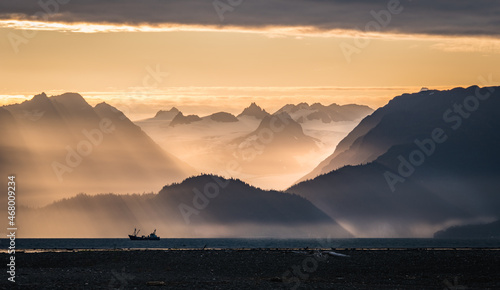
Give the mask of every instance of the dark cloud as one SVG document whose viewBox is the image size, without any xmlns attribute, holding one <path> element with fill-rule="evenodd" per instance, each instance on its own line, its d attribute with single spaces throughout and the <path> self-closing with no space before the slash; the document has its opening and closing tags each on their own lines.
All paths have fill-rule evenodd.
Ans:
<svg viewBox="0 0 500 290">
<path fill-rule="evenodd" d="M 36 1 L 2 0 L 0 11 L 0 19 L 9 19 L 13 17 L 30 18 L 38 12 L 55 11 L 54 5 L 50 5 L 47 11 L 39 3 L 47 3 L 69 2 L 58 6 L 58 13 L 50 14 L 49 21 L 55 21 L 136 24 L 149 24 L 153 25 L 167 23 L 213 25 L 232 25 L 248 27 L 260 27 L 273 25 L 288 26 L 314 26 L 321 30 L 338 29 L 352 29 L 365 30 L 366 24 L 374 19 L 370 12 L 375 11 L 386 10 L 389 2 L 398 0 L 218 0 L 218 3 L 233 4 L 230 11 L 225 12 L 223 22 L 219 17 L 212 0 L 118 0 L 46 0 Z M 496 0 L 444 0 L 440 1 L 430 0 L 399 0 L 403 10 L 400 14 L 392 15 L 390 23 L 382 30 L 394 32 L 451 35 L 483 35 L 500 36 L 500 3 Z"/>
</svg>

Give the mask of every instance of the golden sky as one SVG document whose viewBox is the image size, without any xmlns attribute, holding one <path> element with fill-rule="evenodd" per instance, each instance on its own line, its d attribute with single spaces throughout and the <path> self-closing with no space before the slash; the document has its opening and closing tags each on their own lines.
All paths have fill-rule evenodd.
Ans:
<svg viewBox="0 0 500 290">
<path fill-rule="evenodd" d="M 20 101 L 43 91 L 51 95 L 69 91 L 81 93 L 92 102 L 107 101 L 139 118 L 172 105 L 184 108 L 190 113 L 209 113 L 220 108 L 236 113 L 253 101 L 271 111 L 288 102 L 361 103 L 375 108 L 383 105 L 396 95 L 426 87 L 439 89 L 475 85 L 493 85 L 500 76 L 500 39 L 493 35 L 462 35 L 388 31 L 368 33 L 343 28 L 321 29 L 311 26 L 278 25 L 261 27 L 247 26 L 219 26 L 212 24 L 177 24 L 161 25 L 79 22 L 35 21 L 5 17 L 0 22 L 0 105 Z M 482 84 L 478 79 L 490 76 L 490 82 Z M 145 109 L 144 101 L 152 105 Z"/>
</svg>

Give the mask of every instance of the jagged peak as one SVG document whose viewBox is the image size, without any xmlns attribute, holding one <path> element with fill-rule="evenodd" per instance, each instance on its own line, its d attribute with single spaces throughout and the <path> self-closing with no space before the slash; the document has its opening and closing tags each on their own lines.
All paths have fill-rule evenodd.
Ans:
<svg viewBox="0 0 500 290">
<path fill-rule="evenodd" d="M 237 116 L 237 117 L 246 116 L 251 116 L 255 117 L 259 119 L 263 119 L 265 117 L 269 115 L 269 113 L 267 112 L 259 106 L 254 102 L 252 102 L 249 107 L 245 108 L 242 113 Z"/>
<path fill-rule="evenodd" d="M 173 127 L 179 124 L 190 124 L 190 123 L 199 121 L 202 119 L 197 115 L 188 115 L 184 116 L 182 112 L 179 112 L 172 120 L 169 126 Z"/>
<path fill-rule="evenodd" d="M 34 96 L 32 99 L 48 99 L 48 97 L 45 92 L 41 92 L 43 93 L 35 95 Z"/>
<path fill-rule="evenodd" d="M 181 111 L 176 108 L 177 107 L 173 107 L 169 110 L 159 110 L 156 115 L 158 115 L 162 113 L 177 113 Z"/>
<path fill-rule="evenodd" d="M 154 118 L 158 118 L 161 119 L 165 117 L 168 119 L 170 119 L 174 117 L 179 113 L 182 112 L 175 107 L 172 107 L 171 109 L 167 111 L 168 110 L 159 110 L 154 117 Z"/>
<path fill-rule="evenodd" d="M 49 98 L 46 94 L 47 93 L 42 92 L 41 94 L 34 95 L 32 99 L 31 100 L 27 100 L 22 103 L 40 103 L 38 104 L 45 103 L 50 103 L 50 99 Z"/>
</svg>

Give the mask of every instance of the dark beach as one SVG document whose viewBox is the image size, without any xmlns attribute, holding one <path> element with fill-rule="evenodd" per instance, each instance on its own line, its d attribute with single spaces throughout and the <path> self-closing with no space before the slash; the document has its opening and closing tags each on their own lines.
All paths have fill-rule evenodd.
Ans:
<svg viewBox="0 0 500 290">
<path fill-rule="evenodd" d="M 2 289 L 203 289 L 464 289 L 500 289 L 500 250 L 494 249 L 334 249 L 336 253 L 350 256 L 324 255 L 319 257 L 302 250 L 261 249 L 241 250 L 200 249 L 196 250 L 97 250 L 26 252 L 16 252 L 16 283 L 8 282 L 5 273 L 0 285 Z M 3 261 L 8 261 L 7 253 L 1 253 Z"/>
</svg>

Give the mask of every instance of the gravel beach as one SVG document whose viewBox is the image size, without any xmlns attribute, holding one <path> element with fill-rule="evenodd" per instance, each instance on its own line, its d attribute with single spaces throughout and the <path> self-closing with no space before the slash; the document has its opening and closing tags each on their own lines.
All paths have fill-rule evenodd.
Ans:
<svg viewBox="0 0 500 290">
<path fill-rule="evenodd" d="M 277 249 L 244 249 L 240 250 L 199 249 L 195 250 L 77 250 L 32 252 L 28 251 L 16 253 L 16 283 L 8 282 L 5 271 L 0 285 L 1 289 L 500 289 L 500 250 L 496 249 L 339 249 L 320 251 Z M 3 261 L 7 261 L 8 257 L 7 253 L 2 253 Z"/>
</svg>

